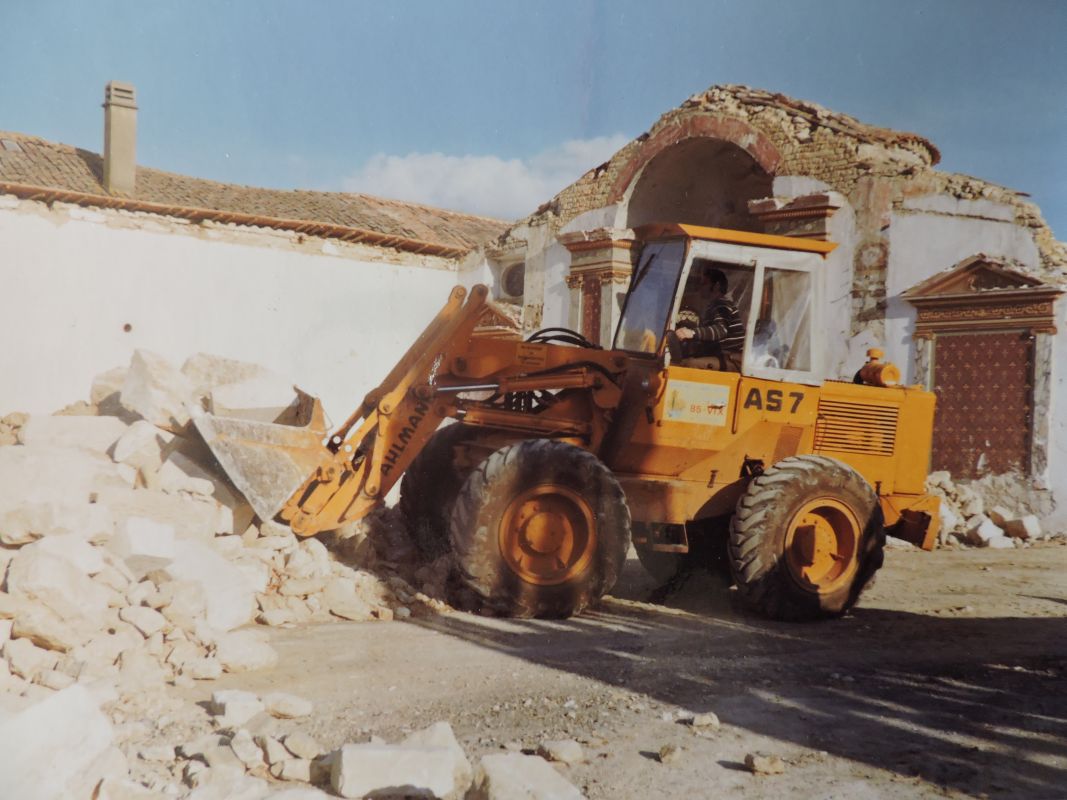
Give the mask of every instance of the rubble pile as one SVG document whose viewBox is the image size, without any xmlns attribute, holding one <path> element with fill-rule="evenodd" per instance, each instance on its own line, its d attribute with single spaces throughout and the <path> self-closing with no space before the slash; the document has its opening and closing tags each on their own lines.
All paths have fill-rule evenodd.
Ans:
<svg viewBox="0 0 1067 800">
<path fill-rule="evenodd" d="M 207 710 L 180 698 L 182 692 L 224 674 L 269 668 L 278 661 L 265 633 L 250 624 L 287 625 L 334 620 L 383 620 L 449 610 L 441 600 L 448 575 L 447 562 L 418 566 L 400 520 L 388 508 L 330 538 L 299 540 L 286 526 L 261 521 L 224 476 L 189 422 L 196 410 L 268 421 L 284 420 L 302 399 L 291 385 L 260 367 L 205 355 L 194 356 L 179 370 L 151 352 L 137 351 L 128 367 L 111 371 L 95 379 L 88 404 L 78 403 L 53 416 L 9 414 L 0 421 L 0 763 L 6 788 L 19 798 L 264 797 L 309 798 L 323 795 L 310 787 L 272 796 L 280 781 L 329 785 L 343 796 L 360 796 L 372 774 L 352 763 L 378 763 L 385 772 L 410 759 L 436 793 L 455 770 L 457 776 L 447 792 L 421 795 L 462 797 L 473 777 L 457 768 L 451 731 L 426 734 L 427 742 L 401 744 L 397 757 L 356 744 L 327 755 L 290 721 L 311 712 L 302 698 L 216 691 Z"/>
<path fill-rule="evenodd" d="M 1009 475 L 988 476 L 976 481 L 955 483 L 947 471 L 931 473 L 927 480 L 927 490 L 941 498 L 941 530 L 939 536 L 939 545 L 945 547 L 973 546 L 1005 549 L 1030 546 L 1034 541 L 1053 537 L 1041 526 L 1039 514 L 1046 515 L 1051 511 L 1047 497 L 1039 493 L 1027 491 L 1025 481 Z"/>
</svg>

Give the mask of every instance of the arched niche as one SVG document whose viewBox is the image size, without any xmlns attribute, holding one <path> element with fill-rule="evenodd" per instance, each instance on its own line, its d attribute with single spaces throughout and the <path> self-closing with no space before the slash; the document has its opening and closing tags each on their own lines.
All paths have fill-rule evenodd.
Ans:
<svg viewBox="0 0 1067 800">
<path fill-rule="evenodd" d="M 749 152 L 732 142 L 714 138 L 700 137 L 682 140 L 657 152 L 640 172 L 629 193 L 625 214 L 625 226 L 630 228 L 650 222 L 677 222 L 743 230 L 762 230 L 760 221 L 749 212 L 748 201 L 771 196 L 773 178 Z"/>
</svg>

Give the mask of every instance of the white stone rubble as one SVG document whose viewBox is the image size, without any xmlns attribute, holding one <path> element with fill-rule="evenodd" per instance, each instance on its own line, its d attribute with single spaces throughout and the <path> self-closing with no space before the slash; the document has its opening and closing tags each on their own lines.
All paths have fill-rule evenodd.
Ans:
<svg viewBox="0 0 1067 800">
<path fill-rule="evenodd" d="M 1017 475 L 991 475 L 966 483 L 953 481 L 949 473 L 942 471 L 929 474 L 926 489 L 941 498 L 941 527 L 939 542 L 941 546 L 954 546 L 965 545 L 1003 549 L 1024 546 L 1046 536 L 1040 523 L 1040 516 L 1051 512 L 1050 500 L 1048 492 L 1030 488 L 1030 482 Z"/>
<path fill-rule="evenodd" d="M 263 420 L 288 420 L 307 397 L 264 368 L 209 356 L 194 356 L 178 371 L 158 355 L 138 350 L 128 366 L 97 376 L 90 393 L 92 407 L 80 402 L 70 413 L 99 411 L 98 415 L 37 417 L 14 413 L 0 418 L 0 705 L 0 796 L 39 798 L 93 797 L 97 800 L 156 798 L 313 800 L 327 795 L 307 782 L 329 783 L 331 769 L 349 793 L 369 784 L 422 786 L 441 797 L 464 797 L 474 772 L 450 726 L 443 722 L 412 734 L 400 744 L 348 745 L 326 756 L 314 737 L 296 727 L 316 712 L 309 700 L 279 692 L 259 697 L 236 688 L 212 692 L 212 701 L 199 707 L 177 693 L 224 674 L 270 668 L 278 660 L 265 628 L 243 628 L 256 620 L 273 625 L 350 620 L 369 621 L 448 610 L 439 600 L 450 567 L 443 561 L 400 576 L 395 573 L 410 551 L 395 513 L 385 510 L 347 529 L 348 538 L 298 539 L 284 524 L 260 521 L 224 475 L 188 421 L 190 407 Z M 164 738 L 179 719 L 185 735 Z M 387 569 L 386 579 L 355 565 Z"/>
<path fill-rule="evenodd" d="M 480 761 L 473 785 L 466 800 L 510 800 L 514 798 L 525 798 L 529 800 L 581 800 L 582 793 L 564 778 L 543 758 L 519 753 L 506 753 L 484 756 Z"/>
</svg>

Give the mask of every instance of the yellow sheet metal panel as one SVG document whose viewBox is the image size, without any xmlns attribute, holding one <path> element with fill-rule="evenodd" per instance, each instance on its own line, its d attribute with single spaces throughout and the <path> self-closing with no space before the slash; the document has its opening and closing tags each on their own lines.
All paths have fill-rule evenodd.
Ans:
<svg viewBox="0 0 1067 800">
<path fill-rule="evenodd" d="M 836 243 L 818 240 L 733 230 L 685 224 L 669 223 L 655 223 L 641 226 L 635 229 L 639 240 L 648 240 L 683 236 L 689 238 L 787 250 L 816 253 L 825 256 L 837 247 Z"/>
<path fill-rule="evenodd" d="M 895 485 L 897 492 L 921 494 L 925 492 L 925 484 L 930 464 L 932 436 L 935 414 L 936 397 L 933 393 L 914 388 L 904 389 L 905 397 L 901 412 L 901 436 L 899 440 L 897 471 Z"/>
</svg>

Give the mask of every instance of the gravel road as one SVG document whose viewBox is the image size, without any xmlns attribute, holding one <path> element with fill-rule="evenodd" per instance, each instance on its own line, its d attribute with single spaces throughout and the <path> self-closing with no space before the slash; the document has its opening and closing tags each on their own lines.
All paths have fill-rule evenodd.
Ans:
<svg viewBox="0 0 1067 800">
<path fill-rule="evenodd" d="M 633 557 L 613 595 L 595 611 L 564 622 L 491 619 L 457 613 L 385 623 L 339 623 L 272 631 L 272 642 L 282 656 L 278 667 L 197 686 L 197 700 L 230 685 L 262 693 L 282 689 L 314 700 L 317 714 L 303 727 L 329 748 L 377 734 L 389 740 L 438 720 L 449 720 L 471 759 L 506 749 L 533 749 L 544 739 L 574 738 L 582 742 L 588 761 L 559 769 L 591 798 L 718 797 L 772 798 L 1067 797 L 1067 545 L 1048 543 L 1021 550 L 891 551 L 876 583 L 853 613 L 839 621 L 801 625 L 768 622 L 739 611 L 721 579 L 701 572 L 664 598 Z M 782 775 L 756 776 L 744 769 L 745 755 L 756 751 L 778 756 L 786 763 Z M 679 717 L 710 710 L 720 718 L 721 728 L 688 726 Z M 658 754 L 666 744 L 679 748 L 679 758 L 662 764 Z"/>
</svg>

